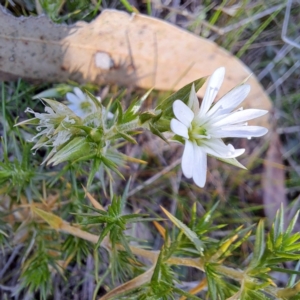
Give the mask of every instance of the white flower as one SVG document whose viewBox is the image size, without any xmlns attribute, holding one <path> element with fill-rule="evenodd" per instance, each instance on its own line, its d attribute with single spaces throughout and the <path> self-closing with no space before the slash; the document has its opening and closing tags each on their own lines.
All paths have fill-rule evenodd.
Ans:
<svg viewBox="0 0 300 300">
<path fill-rule="evenodd" d="M 36 143 L 32 149 L 36 149 L 37 150 L 43 146 L 48 147 L 55 147 L 54 152 L 57 147 L 69 140 L 72 134 L 69 127 L 76 123 L 76 119 L 77 117 L 69 108 L 62 104 L 52 100 L 48 99 L 43 100 L 50 106 L 45 106 L 45 113 L 34 112 L 31 108 L 28 108 L 24 111 L 34 114 L 35 118 L 38 122 L 36 128 L 38 132 L 32 139 L 31 142 L 38 138 L 40 139 Z"/>
<path fill-rule="evenodd" d="M 66 96 L 67 100 L 71 103 L 68 106 L 76 115 L 82 118 L 84 118 L 89 114 L 97 112 L 97 108 L 95 104 L 91 98 L 86 94 L 81 91 L 82 90 L 77 87 L 73 88 L 74 93 L 67 93 Z M 107 115 L 107 119 L 112 119 L 114 115 L 110 112 L 108 112 Z M 101 98 L 97 97 L 98 101 L 101 102 Z M 105 115 L 106 111 L 104 108 L 103 112 Z"/>
<path fill-rule="evenodd" d="M 80 88 L 76 87 L 73 89 L 74 93 L 67 92 L 66 96 L 67 100 L 71 103 L 68 106 L 75 114 L 82 118 L 86 117 L 89 114 L 96 111 L 97 110 L 96 106 L 90 97 L 82 92 Z"/>
<path fill-rule="evenodd" d="M 251 119 L 259 117 L 267 113 L 266 110 L 253 109 L 241 110 L 243 109 L 234 110 L 246 97 L 250 91 L 250 86 L 246 84 L 240 85 L 229 92 L 219 100 L 213 107 L 212 104 L 219 90 L 224 78 L 225 72 L 225 68 L 221 67 L 214 72 L 210 77 L 203 101 L 200 108 L 194 85 L 192 87 L 189 99 L 188 106 L 180 100 L 173 101 L 173 110 L 174 114 L 177 119 L 173 118 L 170 125 L 173 132 L 185 139 L 185 145 L 181 164 L 183 173 L 188 178 L 193 178 L 194 182 L 200 187 L 204 186 L 206 181 L 207 161 L 207 154 L 223 160 L 232 159 L 239 156 L 244 153 L 245 149 L 236 149 L 230 144 L 226 145 L 221 138 L 232 137 L 244 137 L 248 138 L 261 136 L 267 133 L 268 129 L 258 126 L 247 126 L 247 121 Z"/>
</svg>

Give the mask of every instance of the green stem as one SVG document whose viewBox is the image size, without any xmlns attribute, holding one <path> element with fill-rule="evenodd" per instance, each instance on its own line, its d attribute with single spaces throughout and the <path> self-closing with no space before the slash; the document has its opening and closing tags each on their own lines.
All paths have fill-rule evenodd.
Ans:
<svg viewBox="0 0 300 300">
<path fill-rule="evenodd" d="M 238 270 L 221 265 L 220 265 L 216 267 L 217 271 L 223 275 L 232 279 L 236 280 L 237 281 L 243 281 L 245 276 L 243 271 L 239 270 Z"/>
</svg>

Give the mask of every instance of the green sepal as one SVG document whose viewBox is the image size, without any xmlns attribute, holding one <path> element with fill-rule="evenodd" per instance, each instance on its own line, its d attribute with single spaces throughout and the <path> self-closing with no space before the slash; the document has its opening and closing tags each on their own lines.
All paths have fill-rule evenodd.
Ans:
<svg viewBox="0 0 300 300">
<path fill-rule="evenodd" d="M 185 139 L 182 137 L 178 135 L 174 135 L 171 139 L 171 141 L 178 142 L 181 144 L 185 144 Z"/>
<path fill-rule="evenodd" d="M 162 115 L 155 123 L 155 127 L 161 132 L 171 131 L 170 130 L 170 123 L 171 119 L 164 118 Z"/>
<path fill-rule="evenodd" d="M 219 160 L 224 162 L 235 166 L 246 170 L 248 169 L 244 166 L 238 161 L 236 160 L 238 159 L 232 158 L 224 158 L 214 157 L 217 158 Z"/>
</svg>

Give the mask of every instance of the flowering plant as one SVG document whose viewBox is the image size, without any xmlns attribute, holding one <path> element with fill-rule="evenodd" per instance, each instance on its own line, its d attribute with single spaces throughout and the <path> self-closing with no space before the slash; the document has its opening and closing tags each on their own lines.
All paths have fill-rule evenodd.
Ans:
<svg viewBox="0 0 300 300">
<path fill-rule="evenodd" d="M 243 110 L 242 108 L 235 110 L 238 105 L 245 99 L 250 90 L 250 86 L 245 83 L 235 88 L 225 95 L 214 105 L 212 105 L 223 81 L 225 72 L 225 68 L 219 68 L 211 75 L 201 106 L 199 104 L 194 85 L 192 87 L 187 105 L 180 100 L 175 100 L 173 104 L 173 111 L 176 118 L 172 119 L 170 125 L 173 132 L 185 140 L 185 145 L 181 164 L 183 173 L 188 178 L 193 178 L 194 182 L 200 187 L 204 186 L 206 180 L 207 158 L 207 154 L 231 163 L 237 162 L 234 159 L 244 153 L 245 149 L 236 149 L 230 144 L 226 145 L 221 138 L 236 137 L 242 137 L 250 139 L 252 137 L 259 137 L 267 133 L 268 129 L 258 126 L 248 126 L 247 121 L 262 116 L 268 112 L 264 110 L 254 109 Z"/>
<path fill-rule="evenodd" d="M 6 218 L 11 230 L 19 221 L 21 229 L 14 236 L 14 241 L 19 238 L 25 249 L 25 264 L 22 257 L 20 289 L 28 289 L 29 293 L 40 291 L 41 298 L 46 299 L 51 292 L 51 282 L 55 276 L 69 269 L 73 261 L 89 263 L 93 258 L 95 263 L 94 273 L 87 269 L 89 276 L 94 276 L 93 280 L 87 279 L 94 289 L 92 298 L 96 299 L 102 286 L 106 294 L 99 299 L 176 299 L 200 299 L 196 294 L 211 299 L 266 299 L 266 295 L 274 299 L 296 299 L 300 284 L 294 281 L 285 287 L 276 287 L 271 271 L 287 273 L 282 264 L 289 260 L 299 260 L 299 234 L 293 234 L 298 214 L 291 221 L 285 230 L 283 211 L 278 212 L 270 232 L 265 236 L 264 221 L 259 222 L 254 237 L 252 233 L 253 227 L 247 224 L 222 231 L 224 224 L 217 221 L 219 203 L 205 206 L 206 213 L 198 212 L 196 207 L 204 204 L 195 202 L 187 212 L 182 205 L 180 211 L 189 216 L 182 220 L 161 206 L 162 211 L 174 226 L 171 230 L 157 222 L 162 220 L 132 211 L 126 205 L 127 199 L 134 194 L 130 187 L 131 179 L 121 189 L 116 184 L 116 172 L 122 179 L 125 161 L 144 162 L 136 158 L 122 154 L 126 142 L 137 143 L 134 137 L 143 130 L 148 130 L 168 143 L 165 133 L 172 136 L 171 140 L 185 144 L 181 163 L 183 174 L 188 178 L 192 178 L 197 186 L 204 187 L 206 180 L 207 154 L 239 167 L 244 167 L 236 160 L 246 149 L 236 149 L 230 144 L 224 144 L 223 138 L 237 137 L 248 138 L 265 135 L 268 129 L 258 126 L 248 126 L 247 121 L 265 114 L 265 110 L 237 108 L 248 95 L 251 86 L 244 84 L 239 85 L 213 104 L 225 75 L 225 68 L 219 68 L 210 76 L 203 101 L 200 106 L 196 93 L 205 83 L 206 77 L 196 80 L 160 102 L 156 107 L 150 110 L 143 110 L 143 104 L 150 92 L 132 101 L 125 110 L 119 96 L 112 101 L 102 101 L 87 91 L 68 87 L 67 104 L 48 99 L 41 100 L 45 107 L 42 113 L 27 109 L 34 118 L 16 124 L 22 128 L 20 136 L 26 135 L 24 125 L 35 125 L 37 132 L 29 141 L 37 143 L 31 148 L 39 153 L 42 146 L 48 151 L 45 155 L 41 150 L 44 161 L 55 166 L 49 177 L 56 173 L 54 180 L 42 185 L 41 192 L 33 183 L 35 176 L 32 171 L 25 173 L 22 168 L 30 164 L 25 161 L 5 170 L 0 169 L 1 184 L 9 182 L 10 174 L 15 171 L 11 185 L 27 176 L 17 193 L 22 194 L 22 204 L 13 203 L 14 212 L 11 218 Z M 155 248 L 130 235 L 128 231 L 145 221 L 153 221 L 164 244 Z M 181 276 L 177 269 L 182 266 L 199 270 L 196 274 L 198 282 L 196 287 L 187 291 L 179 286 Z M 48 200 L 44 187 L 52 188 L 58 180 L 62 181 L 60 192 L 65 201 Z M 245 244 L 252 252 L 241 264 L 229 259 Z M 5 228 L 0 218 L 0 239 Z M 136 190 L 144 188 L 146 182 L 141 178 L 142 183 Z M 67 195 L 68 181 L 72 182 Z M 292 275 L 300 273 L 296 271 L 289 270 Z M 66 176 L 67 170 L 71 174 L 70 178 Z M 93 197 L 92 192 L 101 195 Z M 115 288 L 115 281 L 121 284 Z M 103 257 L 109 256 L 108 263 Z M 151 180 L 158 178 L 156 173 Z M 21 209 L 23 214 L 16 214 Z M 34 181 L 41 182 L 44 178 Z"/>
</svg>

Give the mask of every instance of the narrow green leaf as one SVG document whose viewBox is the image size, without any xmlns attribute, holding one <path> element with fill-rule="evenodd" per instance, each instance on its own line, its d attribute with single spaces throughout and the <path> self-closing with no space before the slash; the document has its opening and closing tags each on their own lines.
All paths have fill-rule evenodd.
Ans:
<svg viewBox="0 0 300 300">
<path fill-rule="evenodd" d="M 131 177 L 130 177 L 126 185 L 123 193 L 121 199 L 121 210 L 122 212 L 125 206 L 126 202 L 126 201 L 128 197 L 128 193 L 131 182 Z"/>
<path fill-rule="evenodd" d="M 105 166 L 110 169 L 116 173 L 123 179 L 125 179 L 123 175 L 122 175 L 118 169 L 116 164 L 114 162 L 107 158 L 103 156 L 102 155 L 101 159 Z"/>
<path fill-rule="evenodd" d="M 93 180 L 97 171 L 99 170 L 101 162 L 101 159 L 97 158 L 95 158 L 92 163 L 93 163 L 91 170 L 88 177 L 87 184 L 87 188 L 89 188 L 92 183 Z"/>
<path fill-rule="evenodd" d="M 168 143 L 168 142 L 161 132 L 157 129 L 155 125 L 152 125 L 150 122 L 149 124 L 150 130 L 151 132 L 159 137 L 167 143 Z"/>
<path fill-rule="evenodd" d="M 300 258 L 300 254 L 292 253 L 290 253 L 282 251 L 276 251 L 277 256 L 280 258 L 286 258 L 292 260 L 299 260 Z"/>
<path fill-rule="evenodd" d="M 141 106 L 148 96 L 149 94 L 152 90 L 150 90 L 147 92 L 142 97 L 142 98 L 135 100 L 133 100 L 123 115 L 122 123 L 127 123 L 133 120 L 137 117 L 137 114 Z"/>
<path fill-rule="evenodd" d="M 103 230 L 100 235 L 96 245 L 95 244 L 95 249 L 98 249 L 102 242 L 105 237 L 109 234 L 111 230 L 115 225 L 116 224 L 111 223 L 113 224 L 108 224 Z"/>
<path fill-rule="evenodd" d="M 137 144 L 136 140 L 129 135 L 123 132 L 118 132 L 119 135 L 124 139 L 133 144 Z"/>
<path fill-rule="evenodd" d="M 264 222 L 262 219 L 257 226 L 255 243 L 254 247 L 253 256 L 251 262 L 249 266 L 249 269 L 253 269 L 254 268 L 259 264 L 262 257 L 264 253 L 265 247 L 264 228 Z"/>
<path fill-rule="evenodd" d="M 99 112 L 102 112 L 103 105 L 101 103 L 94 95 L 87 90 L 84 90 L 84 91 L 93 102 L 94 102 L 95 106 L 99 108 Z"/>
<path fill-rule="evenodd" d="M 152 112 L 146 111 L 148 112 L 145 112 L 139 115 L 139 117 L 141 124 L 146 123 L 144 122 L 148 121 L 153 118 L 157 116 Z"/>
<path fill-rule="evenodd" d="M 300 275 L 300 271 L 299 271 L 288 269 L 277 267 L 270 267 L 272 271 L 281 272 L 281 273 L 285 273 L 293 275 L 296 274 L 296 275 Z"/>
<path fill-rule="evenodd" d="M 87 142 L 85 137 L 75 137 L 62 148 L 57 152 L 53 155 L 53 157 L 48 161 L 48 165 L 52 163 L 55 165 L 65 161 L 74 161 L 79 159 L 86 155 L 86 153 L 87 153 L 91 154 L 92 150 L 90 144 Z"/>
<path fill-rule="evenodd" d="M 204 248 L 204 244 L 203 243 L 198 237 L 196 233 L 194 232 L 188 227 L 165 209 L 161 206 L 161 208 L 163 211 L 167 216 L 173 223 L 176 226 L 183 231 L 183 232 L 190 240 L 195 246 L 198 251 L 199 251 L 200 255 L 203 255 Z"/>
<path fill-rule="evenodd" d="M 0 235 L 2 235 L 6 237 L 8 237 L 8 235 L 2 230 L 0 230 Z"/>
<path fill-rule="evenodd" d="M 280 250 L 282 249 L 283 239 L 283 234 L 280 234 L 277 238 L 275 242 L 275 246 L 274 244 L 276 250 Z"/>
<path fill-rule="evenodd" d="M 161 275 L 160 270 L 163 258 L 163 250 L 162 248 L 157 259 L 153 274 L 151 278 L 151 285 L 155 285 L 159 284 Z"/>
<path fill-rule="evenodd" d="M 211 266 L 208 264 L 206 264 L 205 267 L 206 275 L 210 297 L 209 299 L 216 300 L 217 300 L 217 287 L 216 283 L 215 276 L 214 272 L 211 270 Z"/>
<path fill-rule="evenodd" d="M 154 89 L 152 88 L 146 92 L 141 98 L 132 105 L 133 106 L 129 108 L 132 113 L 135 114 L 139 111 L 142 105 L 152 91 Z"/>
<path fill-rule="evenodd" d="M 32 118 L 27 120 L 26 120 L 18 123 L 14 125 L 14 127 L 18 126 L 29 125 L 38 125 L 40 121 L 40 119 L 36 118 Z"/>
<path fill-rule="evenodd" d="M 176 92 L 171 95 L 167 98 L 160 104 L 157 106 L 155 110 L 162 110 L 164 115 L 168 115 L 173 116 L 172 107 L 173 102 L 178 99 L 182 101 L 187 104 L 189 99 L 189 97 L 193 83 L 195 86 L 195 90 L 197 91 L 202 87 L 205 82 L 207 78 L 208 77 L 203 77 L 192 82 L 183 87 Z"/>
<path fill-rule="evenodd" d="M 116 101 L 118 115 L 117 118 L 117 124 L 121 124 L 123 119 L 123 109 L 120 102 L 118 101 Z"/>
<path fill-rule="evenodd" d="M 58 98 L 62 96 L 62 94 L 57 87 L 56 88 L 52 88 L 44 91 L 32 97 L 32 99 L 50 98 Z M 69 92 L 73 91 L 72 90 L 70 87 Z"/>
<path fill-rule="evenodd" d="M 61 111 L 63 110 L 67 116 L 68 115 L 74 117 L 74 118 L 78 118 L 70 108 L 62 103 L 55 100 L 54 100 L 43 98 L 42 100 L 48 104 L 55 112 Z"/>
<path fill-rule="evenodd" d="M 221 201 L 217 201 L 210 210 L 203 215 L 198 222 L 198 223 L 196 227 L 197 231 L 201 230 L 203 227 L 204 226 L 211 222 L 212 215 L 216 209 L 220 202 Z"/>
<path fill-rule="evenodd" d="M 280 207 L 282 208 L 278 210 L 275 217 L 274 224 L 274 243 L 276 243 L 275 241 L 278 239 L 279 235 L 283 234 L 284 228 L 284 222 L 283 207 Z"/>
<path fill-rule="evenodd" d="M 299 216 L 299 213 L 300 211 L 298 210 L 293 218 L 290 222 L 287 229 L 286 228 L 285 235 L 288 235 L 289 236 L 292 232 L 297 221 Z"/>
<path fill-rule="evenodd" d="M 300 244 L 296 242 L 300 239 L 300 234 L 298 231 L 297 233 L 287 238 L 284 238 L 283 244 L 283 248 L 287 251 L 292 251 L 290 250 L 286 250 L 290 247 L 292 247 L 292 249 L 299 250 L 300 250 L 300 247 L 296 248 L 295 245 Z"/>
</svg>

